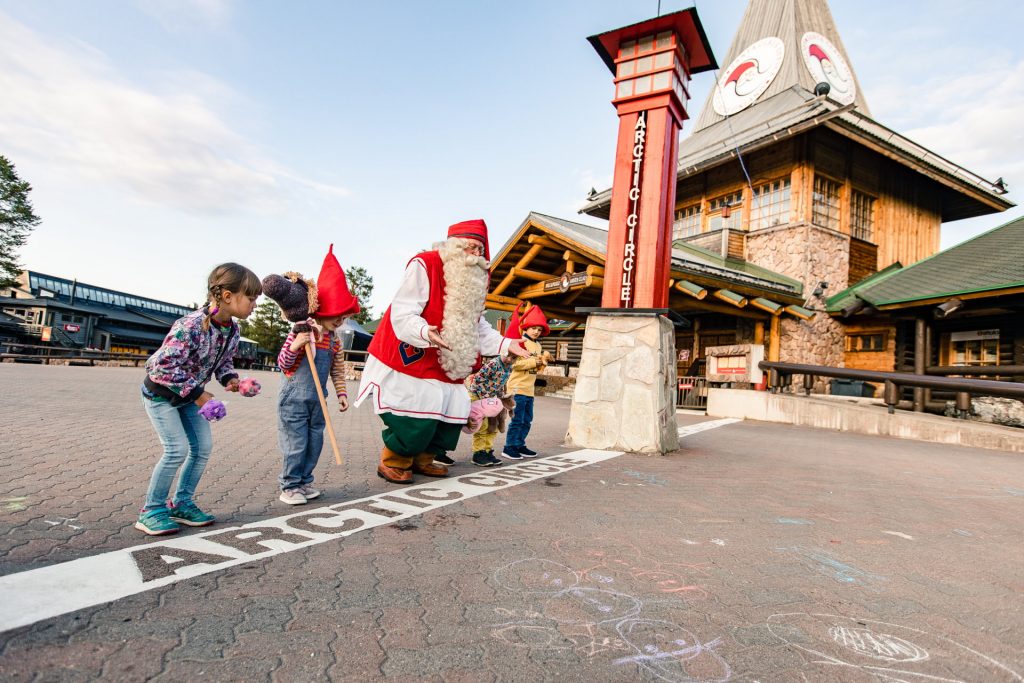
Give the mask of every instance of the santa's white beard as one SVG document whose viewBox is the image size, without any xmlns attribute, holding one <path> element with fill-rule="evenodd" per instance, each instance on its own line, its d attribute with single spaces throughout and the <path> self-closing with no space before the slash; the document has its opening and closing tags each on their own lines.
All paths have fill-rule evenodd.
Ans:
<svg viewBox="0 0 1024 683">
<path fill-rule="evenodd" d="M 458 380 L 468 376 L 477 360 L 479 352 L 479 340 L 478 323 L 483 310 L 488 286 L 488 262 L 481 256 L 465 254 L 465 249 L 469 244 L 468 239 L 452 238 L 444 242 L 434 245 L 442 259 L 445 282 L 444 302 L 441 335 L 450 349 L 439 349 L 440 366 L 451 379 Z"/>
</svg>

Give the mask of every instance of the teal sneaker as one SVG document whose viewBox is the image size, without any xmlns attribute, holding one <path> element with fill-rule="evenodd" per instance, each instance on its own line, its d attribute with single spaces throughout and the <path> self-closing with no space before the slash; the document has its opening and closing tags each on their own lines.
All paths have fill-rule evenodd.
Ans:
<svg viewBox="0 0 1024 683">
<path fill-rule="evenodd" d="M 215 517 L 203 511 L 193 501 L 188 501 L 177 505 L 171 504 L 169 508 L 169 513 L 170 519 L 189 526 L 198 527 L 210 525 L 215 522 Z"/>
<path fill-rule="evenodd" d="M 142 512 L 134 526 L 137 529 L 149 535 L 157 536 L 177 533 L 180 528 L 178 524 L 170 519 L 168 510 L 165 507 Z"/>
</svg>

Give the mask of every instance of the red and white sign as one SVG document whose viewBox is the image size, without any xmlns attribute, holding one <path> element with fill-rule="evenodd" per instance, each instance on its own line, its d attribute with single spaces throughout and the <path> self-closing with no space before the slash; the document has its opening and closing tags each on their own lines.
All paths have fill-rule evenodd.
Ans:
<svg viewBox="0 0 1024 683">
<path fill-rule="evenodd" d="M 830 86 L 829 98 L 843 105 L 854 103 L 856 95 L 856 85 L 852 71 L 836 46 L 827 37 L 815 32 L 808 32 L 803 35 L 801 42 L 801 50 L 804 63 L 816 83 L 827 82 Z"/>
<path fill-rule="evenodd" d="M 782 40 L 776 37 L 768 37 L 754 43 L 744 49 L 722 73 L 713 95 L 712 103 L 716 112 L 723 116 L 730 116 L 750 106 L 764 93 L 777 75 L 782 65 L 785 52 L 785 46 Z"/>
<path fill-rule="evenodd" d="M 635 123 L 632 156 L 632 176 L 629 194 L 630 210 L 626 220 L 626 238 L 623 255 L 620 295 L 620 307 L 631 308 L 634 300 L 634 283 L 636 264 L 637 235 L 639 220 L 643 162 L 646 144 L 647 122 L 647 111 L 641 111 Z"/>
<path fill-rule="evenodd" d="M 63 327 L 64 330 L 68 332 L 75 333 L 79 332 L 81 328 L 80 325 L 74 324 L 65 324 Z"/>
</svg>

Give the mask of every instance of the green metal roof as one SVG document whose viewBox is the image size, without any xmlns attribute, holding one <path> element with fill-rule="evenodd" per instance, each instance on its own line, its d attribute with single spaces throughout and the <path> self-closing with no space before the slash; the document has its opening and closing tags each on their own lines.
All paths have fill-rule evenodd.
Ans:
<svg viewBox="0 0 1024 683">
<path fill-rule="evenodd" d="M 859 299 L 863 299 L 860 295 L 865 289 L 894 275 L 904 269 L 901 263 L 896 262 L 840 292 L 826 300 L 826 307 L 829 312 L 838 312 Z"/>
<path fill-rule="evenodd" d="M 951 297 L 962 295 L 1020 287 L 1024 287 L 1024 218 L 1019 218 L 888 275 L 863 281 L 829 299 L 828 304 L 829 311 L 841 309 L 855 296 L 876 307 Z"/>
</svg>

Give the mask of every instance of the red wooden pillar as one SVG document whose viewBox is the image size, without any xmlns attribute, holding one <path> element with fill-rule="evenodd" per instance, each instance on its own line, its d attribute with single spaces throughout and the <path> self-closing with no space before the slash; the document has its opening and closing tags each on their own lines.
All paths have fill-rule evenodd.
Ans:
<svg viewBox="0 0 1024 683">
<path fill-rule="evenodd" d="M 667 308 L 679 134 L 685 118 L 690 74 L 717 68 L 695 10 L 690 9 L 600 34 L 589 39 L 615 75 L 616 92 L 613 101 L 620 119 L 612 193 L 602 306 L 606 308 Z"/>
</svg>

